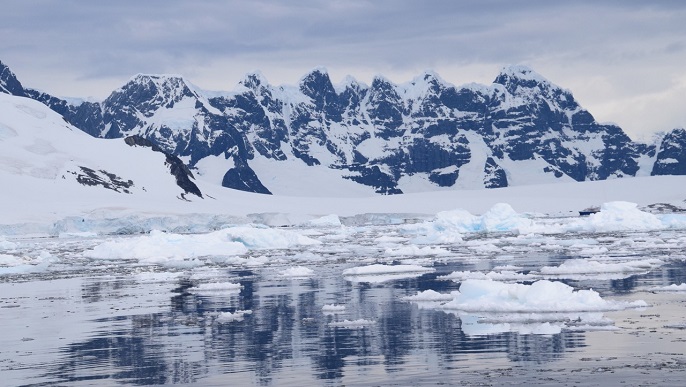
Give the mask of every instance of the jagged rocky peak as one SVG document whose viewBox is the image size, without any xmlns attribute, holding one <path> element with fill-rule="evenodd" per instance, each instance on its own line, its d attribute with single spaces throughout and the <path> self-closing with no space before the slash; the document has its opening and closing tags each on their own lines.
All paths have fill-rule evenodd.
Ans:
<svg viewBox="0 0 686 387">
<path fill-rule="evenodd" d="M 504 86 L 512 93 L 519 87 L 531 88 L 550 83 L 547 79 L 542 76 L 529 67 L 524 65 L 509 65 L 502 68 L 499 74 L 494 81 L 495 84 L 500 84 Z"/>
<path fill-rule="evenodd" d="M 651 175 L 686 175 L 686 129 L 681 128 L 677 128 L 664 135 L 660 144 L 654 166 Z"/>
<path fill-rule="evenodd" d="M 0 62 L 0 92 L 13 95 L 20 96 L 25 96 L 25 91 L 22 85 L 18 80 L 15 75 L 10 69 L 10 68 L 1 61 Z"/>
<path fill-rule="evenodd" d="M 412 89 L 418 91 L 422 94 L 426 94 L 430 92 L 434 94 L 438 94 L 441 90 L 447 87 L 452 86 L 447 82 L 441 78 L 439 74 L 432 70 L 425 70 L 422 74 L 414 78 L 406 87 L 409 93 L 412 93 Z"/>
<path fill-rule="evenodd" d="M 137 105 L 143 103 L 154 103 L 165 105 L 165 107 L 172 107 L 177 102 L 186 97 L 199 98 L 198 93 L 192 85 L 181 76 L 177 75 L 153 74 L 137 74 L 129 80 L 126 84 L 116 91 L 108 98 L 108 102 L 113 102 L 117 101 L 122 104 L 122 97 L 127 104 Z"/>
<path fill-rule="evenodd" d="M 351 75 L 346 75 L 344 79 L 338 84 L 334 86 L 336 91 L 340 94 L 346 91 L 354 91 L 358 92 L 368 88 L 365 84 L 359 81 Z"/>
<path fill-rule="evenodd" d="M 238 84 L 254 91 L 258 90 L 261 87 L 267 87 L 269 84 L 267 80 L 264 76 L 260 71 L 253 71 L 246 74 L 243 79 Z"/>
<path fill-rule="evenodd" d="M 317 67 L 300 79 L 299 86 L 300 90 L 306 95 L 312 98 L 314 98 L 319 95 L 326 94 L 335 93 L 335 90 L 329 76 L 327 68 L 322 67 Z"/>
<path fill-rule="evenodd" d="M 504 67 L 494 81 L 494 85 L 502 85 L 509 94 L 529 102 L 545 100 L 560 110 L 582 110 L 570 91 L 559 86 L 553 83 L 529 67 L 524 65 L 510 65 Z"/>
</svg>

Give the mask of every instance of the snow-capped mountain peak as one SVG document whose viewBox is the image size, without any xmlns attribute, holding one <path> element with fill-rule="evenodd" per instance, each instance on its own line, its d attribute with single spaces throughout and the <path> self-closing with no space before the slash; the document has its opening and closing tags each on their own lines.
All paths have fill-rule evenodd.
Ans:
<svg viewBox="0 0 686 387">
<path fill-rule="evenodd" d="M 45 103 L 71 123 L 94 136 L 112 138 L 138 135 L 165 151 L 181 157 L 205 176 L 213 176 L 226 187 L 256 192 L 296 195 L 344 195 L 376 192 L 385 194 L 461 188 L 491 188 L 525 184 L 593 180 L 651 174 L 680 173 L 681 169 L 666 166 L 686 164 L 674 153 L 686 140 L 676 132 L 664 138 L 658 153 L 657 146 L 635 143 L 617 126 L 598 123 L 589 112 L 581 108 L 570 92 L 556 85 L 526 66 L 514 65 L 504 67 L 493 84 L 454 86 L 432 71 L 425 71 L 409 82 L 398 85 L 382 76 L 375 76 L 369 86 L 349 77 L 334 87 L 325 68 L 314 68 L 295 85 L 271 86 L 260 72 L 248 73 L 233 93 L 204 92 L 180 76 L 139 74 L 100 103 L 87 102 L 74 106 L 59 98 L 29 90 L 30 96 Z M 13 79 L 3 70 L 4 79 Z"/>
</svg>

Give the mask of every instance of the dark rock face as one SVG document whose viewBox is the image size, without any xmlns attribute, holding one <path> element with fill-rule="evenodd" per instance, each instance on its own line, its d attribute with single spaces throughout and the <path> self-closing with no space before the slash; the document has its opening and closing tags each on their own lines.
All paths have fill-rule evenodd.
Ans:
<svg viewBox="0 0 686 387">
<path fill-rule="evenodd" d="M 170 169 L 170 173 L 175 177 L 177 185 L 184 190 L 185 194 L 193 194 L 201 198 L 203 198 L 202 194 L 198 187 L 191 179 L 195 179 L 192 173 L 179 157 L 166 152 L 149 140 L 146 139 L 137 135 L 133 135 L 125 138 L 124 140 L 127 145 L 132 146 L 150 147 L 153 151 L 165 154 L 166 158 L 166 163 Z"/>
<path fill-rule="evenodd" d="M 120 177 L 115 174 L 102 170 L 96 171 L 90 168 L 81 166 L 80 168 L 81 172 L 70 172 L 76 176 L 76 181 L 85 186 L 100 186 L 104 188 L 112 190 L 116 192 L 130 194 L 129 188 L 133 187 L 134 185 L 133 181 L 129 180 L 125 181 Z"/>
<path fill-rule="evenodd" d="M 45 103 L 71 123 L 94 136 L 108 138 L 140 136 L 167 153 L 187 160 L 191 169 L 204 157 L 217 156 L 232 160 L 234 166 L 223 175 L 222 186 L 251 192 L 270 193 L 251 161 L 256 157 L 277 161 L 298 159 L 312 168 L 327 168 L 341 171 L 343 178 L 362 184 L 381 194 L 403 193 L 405 177 L 416 176 L 438 188 L 473 184 L 473 188 L 498 188 L 518 183 L 516 177 L 522 167 L 532 169 L 526 173 L 548 182 L 560 179 L 581 181 L 633 176 L 639 172 L 639 159 L 657 159 L 651 174 L 686 174 L 686 161 L 683 150 L 684 131 L 675 131 L 666 136 L 657 153 L 656 146 L 635 143 L 617 126 L 600 124 L 574 100 L 573 95 L 524 66 L 506 66 L 490 85 L 471 85 L 456 87 L 445 82 L 436 73 L 426 72 L 403 86 L 376 76 L 369 87 L 350 78 L 339 85 L 333 85 L 325 69 L 316 69 L 303 77 L 297 86 L 272 86 L 258 73 L 248 74 L 235 92 L 206 96 L 179 76 L 138 75 L 102 102 L 71 105 L 60 99 L 22 87 L 6 66 L 0 64 L 0 91 L 23 94 Z"/>
<path fill-rule="evenodd" d="M 651 175 L 686 175 L 686 129 L 680 128 L 672 131 L 665 135 L 661 143 L 657 152 L 657 157 Z"/>
<path fill-rule="evenodd" d="M 25 91 L 23 87 L 9 67 L 4 64 L 0 61 L 0 92 L 17 96 L 26 96 Z"/>
</svg>

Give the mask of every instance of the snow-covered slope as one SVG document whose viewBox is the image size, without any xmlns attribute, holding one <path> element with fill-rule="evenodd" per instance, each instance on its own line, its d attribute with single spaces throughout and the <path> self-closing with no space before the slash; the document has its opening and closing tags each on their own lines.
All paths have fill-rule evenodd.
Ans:
<svg viewBox="0 0 686 387">
<path fill-rule="evenodd" d="M 154 151 L 146 146 L 128 146 L 123 139 L 110 140 L 94 138 L 64 121 L 63 117 L 35 100 L 0 93 L 0 179 L 3 183 L 3 215 L 18 211 L 27 213 L 47 211 L 58 211 L 63 202 L 81 202 L 84 208 L 105 206 L 109 203 L 138 200 L 144 202 L 168 198 L 172 201 L 187 200 L 202 200 L 200 191 L 185 189 L 179 186 L 173 170 L 175 157 Z M 183 166 L 177 164 L 179 177 L 184 174 Z"/>
<path fill-rule="evenodd" d="M 273 86 L 259 73 L 248 74 L 232 92 L 204 92 L 177 75 L 137 75 L 103 101 L 73 103 L 22 87 L 8 68 L 0 63 L 0 91 L 37 99 L 63 115 L 67 121 L 93 136 L 111 138 L 139 135 L 184 160 L 200 174 L 225 187 L 254 192 L 302 196 L 359 196 L 372 192 L 388 194 L 463 189 L 475 189 L 576 181 L 601 180 L 623 177 L 684 173 L 686 161 L 673 155 L 682 142 L 678 133 L 664 137 L 670 140 L 661 156 L 656 155 L 659 144 L 634 143 L 618 126 L 598 123 L 574 98 L 571 92 L 559 87 L 526 66 L 505 66 L 491 85 L 470 84 L 457 87 L 446 82 L 437 74 L 427 71 L 406 84 L 397 85 L 378 75 L 369 86 L 348 77 L 340 85 L 333 85 L 326 70 L 318 68 L 305 75 L 296 86 Z"/>
<path fill-rule="evenodd" d="M 265 195 L 226 189 L 211 181 L 212 174 L 197 175 L 196 183 L 203 198 L 179 186 L 177 177 L 170 173 L 175 164 L 169 160 L 169 156 L 148 147 L 142 138 L 110 139 L 94 138 L 66 123 L 61 116 L 35 100 L 0 93 L 0 233 L 27 232 L 48 232 L 99 228 L 111 231 L 120 229 L 144 231 L 155 228 L 165 229 L 170 222 L 183 229 L 191 229 L 195 223 L 210 228 L 227 223 L 246 222 L 261 222 L 275 225 L 299 223 L 325 215 L 353 216 L 363 214 L 434 214 L 440 211 L 462 208 L 476 214 L 484 212 L 500 201 L 510 203 L 516 210 L 549 213 L 569 212 L 615 200 L 634 202 L 644 206 L 664 202 L 675 207 L 661 206 L 667 208 L 684 208 L 686 176 L 662 176 L 538 185 L 527 185 L 496 189 L 464 190 L 412 193 L 388 196 L 359 192 L 359 197 L 341 197 L 332 184 L 326 197 L 308 197 Z M 402 221 L 404 215 L 367 215 L 360 218 L 392 222 Z M 227 160 L 207 157 L 197 164 L 199 171 L 218 169 L 208 164 Z M 268 163 L 276 161 L 262 157 L 254 160 Z M 299 171 L 295 168 L 290 172 L 295 180 Z"/>
</svg>

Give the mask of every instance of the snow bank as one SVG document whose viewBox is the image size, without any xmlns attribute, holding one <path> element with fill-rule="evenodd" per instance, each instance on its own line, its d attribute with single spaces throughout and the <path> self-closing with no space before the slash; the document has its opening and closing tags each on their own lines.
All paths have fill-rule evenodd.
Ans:
<svg viewBox="0 0 686 387">
<path fill-rule="evenodd" d="M 221 256 L 246 254 L 249 249 L 271 249 L 287 248 L 295 246 L 320 244 L 315 240 L 292 231 L 267 228 L 241 226 L 229 228 L 205 234 L 199 234 L 185 235 L 153 231 L 148 235 L 130 238 L 124 238 L 107 241 L 83 253 L 87 257 L 103 259 L 136 259 L 148 263 L 156 263 L 163 264 L 170 261 L 189 259 L 206 256 Z"/>
<path fill-rule="evenodd" d="M 624 302 L 603 300 L 598 293 L 592 290 L 575 290 L 564 283 L 545 280 L 537 281 L 530 285 L 518 284 L 508 284 L 487 280 L 465 280 L 461 285 L 459 291 L 453 300 L 443 305 L 443 308 L 472 312 L 549 312 L 580 312 L 620 310 L 648 306 L 644 301 Z"/>
</svg>

